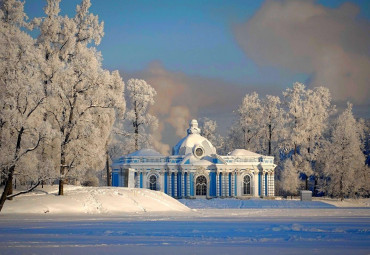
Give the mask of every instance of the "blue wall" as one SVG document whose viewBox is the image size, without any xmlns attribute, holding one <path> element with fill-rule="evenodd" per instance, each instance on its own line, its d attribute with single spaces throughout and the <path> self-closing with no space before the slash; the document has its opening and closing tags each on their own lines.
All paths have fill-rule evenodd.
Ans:
<svg viewBox="0 0 370 255">
<path fill-rule="evenodd" d="M 143 188 L 143 175 L 144 174 L 140 173 L 140 188 Z"/>
<path fill-rule="evenodd" d="M 258 176 L 258 194 L 260 197 L 262 192 L 261 189 L 261 173 L 259 173 Z"/>
<path fill-rule="evenodd" d="M 117 173 L 112 173 L 112 186 L 117 187 L 119 186 L 119 174 Z"/>
<path fill-rule="evenodd" d="M 190 173 L 190 196 L 194 196 L 194 186 L 193 177 L 193 173 Z"/>
<path fill-rule="evenodd" d="M 175 176 L 173 172 L 171 175 L 171 196 L 174 197 L 175 197 L 175 193 L 173 192 L 175 192 L 174 190 L 175 186 L 174 183 Z"/>
<path fill-rule="evenodd" d="M 178 198 L 182 197 L 181 190 L 182 192 L 182 175 L 179 171 L 177 174 L 177 197 L 180 197 Z"/>
<path fill-rule="evenodd" d="M 212 196 L 216 196 L 216 172 L 210 172 L 210 194 L 208 195 Z"/>
<path fill-rule="evenodd" d="M 267 183 L 267 178 L 268 174 L 266 172 L 265 177 L 265 196 L 267 196 L 267 186 L 268 188 Z"/>
</svg>

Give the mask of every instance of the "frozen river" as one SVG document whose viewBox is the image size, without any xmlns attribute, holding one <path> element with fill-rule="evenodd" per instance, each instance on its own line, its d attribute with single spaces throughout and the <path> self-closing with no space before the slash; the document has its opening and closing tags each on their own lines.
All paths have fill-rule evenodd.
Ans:
<svg viewBox="0 0 370 255">
<path fill-rule="evenodd" d="M 5 216 L 0 217 L 0 254 L 150 254 L 280 254 L 370 254 L 370 209 L 317 209 L 313 210 L 291 209 L 275 209 L 263 210 L 259 209 L 219 210 L 209 210 L 205 209 L 188 213 L 156 214 L 144 214 L 120 216 L 80 217 L 66 217 L 49 216 L 41 217 L 19 216 L 15 217 Z"/>
</svg>

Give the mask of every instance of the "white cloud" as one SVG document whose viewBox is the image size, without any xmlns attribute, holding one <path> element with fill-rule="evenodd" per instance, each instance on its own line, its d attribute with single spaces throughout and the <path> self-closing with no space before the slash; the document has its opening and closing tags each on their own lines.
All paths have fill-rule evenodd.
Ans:
<svg viewBox="0 0 370 255">
<path fill-rule="evenodd" d="M 271 1 L 265 3 L 252 19 L 235 27 L 235 35 L 238 42 L 247 55 L 260 65 L 267 66 L 274 66 L 280 68 L 287 68 L 294 71 L 311 74 L 310 86 L 324 86 L 330 89 L 334 98 L 338 100 L 352 99 L 359 103 L 365 103 L 369 101 L 370 81 L 370 26 L 368 22 L 357 17 L 358 7 L 352 4 L 346 3 L 335 9 L 327 8 L 312 1 L 291 0 Z"/>
</svg>

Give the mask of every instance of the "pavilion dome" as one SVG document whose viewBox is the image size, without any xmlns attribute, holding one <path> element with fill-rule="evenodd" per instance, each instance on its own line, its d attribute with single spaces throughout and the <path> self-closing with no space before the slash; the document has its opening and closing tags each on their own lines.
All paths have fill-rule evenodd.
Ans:
<svg viewBox="0 0 370 255">
<path fill-rule="evenodd" d="M 214 154 L 216 154 L 216 150 L 209 140 L 204 137 L 200 135 L 200 129 L 198 128 L 198 124 L 197 120 L 193 119 L 190 123 L 189 128 L 187 131 L 188 135 L 179 141 L 173 148 L 173 155 L 186 155 L 190 153 L 199 158 L 200 158 Z"/>
</svg>

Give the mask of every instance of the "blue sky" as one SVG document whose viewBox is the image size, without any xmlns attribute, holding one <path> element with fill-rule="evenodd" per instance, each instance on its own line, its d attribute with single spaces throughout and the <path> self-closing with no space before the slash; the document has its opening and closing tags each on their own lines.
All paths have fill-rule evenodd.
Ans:
<svg viewBox="0 0 370 255">
<path fill-rule="evenodd" d="M 105 24 L 105 36 L 98 48 L 102 53 L 104 67 L 112 70 L 117 69 L 129 72 L 144 70 L 152 61 L 160 61 L 165 68 L 172 71 L 179 71 L 186 74 L 221 79 L 242 84 L 248 82 L 280 85 L 284 87 L 296 81 L 305 82 L 308 78 L 308 74 L 291 72 L 283 68 L 260 67 L 253 60 L 245 56 L 235 40 L 232 29 L 234 25 L 248 20 L 255 14 L 264 2 L 260 0 L 208 1 L 191 0 L 183 1 L 164 0 L 160 1 L 134 1 L 92 0 L 91 12 L 98 15 Z M 46 1 L 38 0 L 26 1 L 25 9 L 27 14 L 31 17 L 43 15 L 42 9 Z M 360 7 L 360 17 L 370 19 L 370 1 L 364 0 L 352 1 Z M 62 13 L 72 16 L 79 0 L 61 1 Z M 323 0 L 317 2 L 331 8 L 335 8 L 347 1 L 339 0 Z"/>
<path fill-rule="evenodd" d="M 310 86 L 323 85 L 329 87 L 333 94 L 333 99 L 339 106 L 344 105 L 346 100 L 351 100 L 354 104 L 354 111 L 358 116 L 370 117 L 369 84 L 369 76 L 366 71 L 370 69 L 370 40 L 368 35 L 370 31 L 370 1 L 366 0 L 347 1 L 339 0 L 304 1 L 294 0 L 263 1 L 259 0 L 210 1 L 192 0 L 133 1 L 129 0 L 91 0 L 92 4 L 90 11 L 105 23 L 105 35 L 98 49 L 102 52 L 104 68 L 111 70 L 120 70 L 125 81 L 132 77 L 145 78 L 158 90 L 159 101 L 168 96 L 164 84 L 172 84 L 172 89 L 177 89 L 177 83 L 181 83 L 181 89 L 190 90 L 188 97 L 200 90 L 204 92 L 197 100 L 183 100 L 180 94 L 170 100 L 169 107 L 183 106 L 188 108 L 190 118 L 206 116 L 218 120 L 221 128 L 225 130 L 232 120 L 232 110 L 236 108 L 245 94 L 255 90 L 261 94 L 278 94 L 298 80 Z M 46 2 L 42 0 L 27 0 L 24 9 L 30 18 L 43 15 L 42 9 Z M 62 14 L 72 16 L 79 0 L 63 0 L 61 4 Z M 275 15 L 278 26 L 273 29 L 264 26 Z M 297 16 L 304 16 L 311 17 L 310 22 L 297 23 Z M 163 110 L 159 112 L 163 119 L 169 118 L 172 112 Z M 323 60 L 320 49 L 331 54 Z M 304 31 L 301 36 L 295 38 L 295 31 Z M 338 38 L 340 42 L 330 41 L 330 37 Z M 321 21 L 315 24 L 316 16 L 316 12 Z M 313 42 L 301 48 L 308 40 Z M 281 44 L 275 49 L 274 41 Z M 280 31 L 280 26 L 290 28 Z M 342 81 L 350 76 L 354 79 Z M 303 63 L 307 59 L 308 66 Z M 284 13 L 282 18 L 278 13 Z"/>
</svg>

